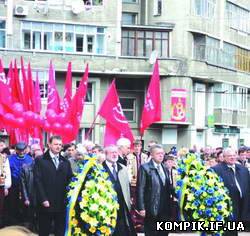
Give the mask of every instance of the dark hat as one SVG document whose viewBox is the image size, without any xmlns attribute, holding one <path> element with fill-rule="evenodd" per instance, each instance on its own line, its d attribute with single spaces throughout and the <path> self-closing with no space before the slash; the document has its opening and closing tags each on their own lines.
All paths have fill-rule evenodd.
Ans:
<svg viewBox="0 0 250 236">
<path fill-rule="evenodd" d="M 16 144 L 15 148 L 18 150 L 24 150 L 27 146 L 24 142 L 20 142 Z"/>
<path fill-rule="evenodd" d="M 165 154 L 164 157 L 164 161 L 163 159 L 164 162 L 168 160 L 175 160 L 176 158 L 173 154 L 169 153 L 170 154 Z"/>
</svg>

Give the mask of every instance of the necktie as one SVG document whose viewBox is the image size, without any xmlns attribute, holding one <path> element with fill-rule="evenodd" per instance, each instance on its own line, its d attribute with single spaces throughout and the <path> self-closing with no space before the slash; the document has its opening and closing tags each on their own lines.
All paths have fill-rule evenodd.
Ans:
<svg viewBox="0 0 250 236">
<path fill-rule="evenodd" d="M 241 199 L 242 197 L 242 192 L 238 181 L 236 177 L 236 172 L 235 167 L 231 166 L 229 168 L 231 169 L 233 173 L 236 186 L 240 194 Z"/>
<path fill-rule="evenodd" d="M 157 165 L 157 169 L 160 177 L 162 181 L 163 185 L 165 185 L 165 179 L 166 181 L 165 176 L 165 175 L 162 170 L 160 165 Z"/>
<path fill-rule="evenodd" d="M 59 165 L 59 161 L 58 157 L 54 156 L 56 157 L 53 157 L 53 161 L 56 168 L 57 170 Z"/>
<path fill-rule="evenodd" d="M 117 180 L 117 178 L 116 165 L 114 164 L 112 164 L 112 169 L 113 167 L 112 173 L 115 180 Z"/>
</svg>

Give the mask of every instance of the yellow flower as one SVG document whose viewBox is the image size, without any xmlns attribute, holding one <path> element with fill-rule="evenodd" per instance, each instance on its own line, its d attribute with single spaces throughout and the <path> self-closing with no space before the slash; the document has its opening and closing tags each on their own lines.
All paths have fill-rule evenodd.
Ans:
<svg viewBox="0 0 250 236">
<path fill-rule="evenodd" d="M 87 201 L 84 200 L 80 202 L 79 205 L 81 209 L 84 209 L 87 205 Z"/>
<path fill-rule="evenodd" d="M 91 233 L 95 233 L 96 232 L 96 228 L 93 226 L 91 226 L 89 230 Z"/>
<path fill-rule="evenodd" d="M 193 201 L 195 198 L 193 194 L 189 194 L 187 197 L 188 202 L 189 201 Z"/>
<path fill-rule="evenodd" d="M 101 234 L 102 233 L 104 233 L 105 235 L 106 231 L 106 227 L 104 226 L 100 227 Z"/>
<path fill-rule="evenodd" d="M 72 225 L 76 226 L 78 223 L 77 219 L 73 218 L 72 219 Z"/>
<path fill-rule="evenodd" d="M 75 234 L 80 234 L 81 233 L 81 229 L 78 227 L 76 227 L 74 231 L 75 231 Z"/>
<path fill-rule="evenodd" d="M 206 192 L 203 192 L 202 196 L 205 197 L 208 195 Z"/>
<path fill-rule="evenodd" d="M 201 210 L 204 210 L 205 208 L 204 204 L 203 206 L 202 204 L 200 207 Z"/>
<path fill-rule="evenodd" d="M 83 211 L 80 215 L 81 219 L 85 221 L 85 222 L 89 222 L 90 217 L 88 216 L 89 215 L 84 212 Z"/>
<path fill-rule="evenodd" d="M 107 228 L 106 231 L 107 235 L 111 235 L 111 231 L 110 228 Z"/>
<path fill-rule="evenodd" d="M 116 225 L 116 221 L 117 220 L 113 219 L 111 221 L 111 226 L 114 228 Z"/>
<path fill-rule="evenodd" d="M 88 223 L 92 226 L 97 226 L 98 224 L 98 220 L 97 222 L 96 218 L 89 217 L 89 219 Z"/>
<path fill-rule="evenodd" d="M 107 217 L 104 221 L 104 223 L 108 224 L 109 226 L 111 223 L 111 219 Z"/>
</svg>

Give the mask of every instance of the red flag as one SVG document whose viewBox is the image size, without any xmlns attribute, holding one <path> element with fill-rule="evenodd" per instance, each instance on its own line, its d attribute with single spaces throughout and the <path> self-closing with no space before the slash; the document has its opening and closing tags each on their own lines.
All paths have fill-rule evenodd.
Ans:
<svg viewBox="0 0 250 236">
<path fill-rule="evenodd" d="M 34 85 L 32 76 L 32 72 L 30 62 L 28 64 L 27 79 L 27 87 L 28 85 L 27 89 L 29 98 L 29 107 L 31 111 L 34 111 Z"/>
<path fill-rule="evenodd" d="M 122 137 L 122 136 L 121 132 L 110 124 L 111 123 L 106 122 L 106 125 L 104 137 L 104 146 L 112 145 L 113 144 L 115 145 L 118 139 Z"/>
<path fill-rule="evenodd" d="M 85 98 L 87 91 L 88 72 L 89 70 L 88 63 L 85 69 L 85 72 L 83 76 L 79 86 L 74 96 L 67 112 L 67 122 L 71 124 L 73 127 L 73 129 L 70 135 L 69 134 L 65 134 L 65 137 L 63 137 L 64 144 L 72 141 L 76 139 L 79 130 L 80 124 L 80 123 L 83 111 Z"/>
<path fill-rule="evenodd" d="M 21 71 L 22 75 L 23 89 L 22 91 L 23 95 L 23 99 L 24 97 L 23 102 L 24 108 L 27 110 L 31 110 L 30 107 L 30 94 L 28 80 L 26 73 L 24 64 L 23 57 L 21 57 Z"/>
<path fill-rule="evenodd" d="M 33 111 L 38 114 L 40 114 L 41 110 L 41 104 L 40 89 L 39 82 L 38 73 L 36 75 L 36 79 L 35 86 L 34 88 L 32 102 L 33 100 Z M 40 145 L 42 149 L 43 145 L 43 140 L 42 129 L 39 127 L 35 127 L 34 129 L 33 136 L 32 136 L 34 139 L 39 141 L 39 145 Z"/>
<path fill-rule="evenodd" d="M 39 83 L 38 72 L 36 75 L 36 79 L 34 91 L 33 96 L 33 102 L 34 112 L 40 114 L 41 108 L 41 103 L 40 88 Z"/>
<path fill-rule="evenodd" d="M 10 83 L 11 83 L 11 90 L 13 102 L 21 102 L 19 103 L 24 104 L 23 101 L 24 98 L 23 97 L 19 77 L 16 61 L 15 59 L 14 66 L 14 71 L 13 76 Z"/>
<path fill-rule="evenodd" d="M 12 104 L 10 88 L 8 76 L 6 79 L 6 77 L 2 63 L 2 60 L 0 60 L 0 92 L 1 90 L 0 97 L 0 104 L 2 104 L 3 105 L 5 110 L 10 111 L 11 109 Z M 12 67 L 12 63 L 10 66 Z"/>
<path fill-rule="evenodd" d="M 108 123 L 108 127 L 106 124 L 106 132 L 105 137 L 112 136 L 112 134 L 118 134 L 119 132 L 119 137 L 125 137 L 127 138 L 133 143 L 134 138 L 130 127 L 126 118 L 123 113 L 122 109 L 117 92 L 115 85 L 115 81 L 114 79 L 110 86 L 106 96 L 99 110 L 98 114 L 102 116 L 106 121 Z M 107 132 L 111 131 L 111 134 L 107 134 Z M 103 142 L 109 142 L 107 141 L 103 140 L 105 141 Z"/>
<path fill-rule="evenodd" d="M 60 98 L 56 87 L 55 76 L 54 69 L 52 63 L 52 61 L 50 61 L 49 73 L 48 90 L 48 95 L 47 110 L 50 109 L 54 110 L 57 114 L 60 113 L 61 109 L 60 108 Z"/>
<path fill-rule="evenodd" d="M 153 123 L 161 120 L 161 103 L 160 84 L 160 80 L 159 71 L 158 60 L 156 60 L 156 62 L 154 66 L 154 70 L 152 75 L 146 96 L 144 104 L 144 106 L 141 119 L 140 130 L 141 136 L 143 136 L 145 129 L 146 129 Z"/>
<path fill-rule="evenodd" d="M 65 113 L 68 109 L 70 104 L 71 104 L 72 94 L 72 65 L 70 61 L 68 64 L 68 65 L 66 78 L 64 94 L 64 97 L 62 105 L 62 111 L 63 109 Z"/>
</svg>

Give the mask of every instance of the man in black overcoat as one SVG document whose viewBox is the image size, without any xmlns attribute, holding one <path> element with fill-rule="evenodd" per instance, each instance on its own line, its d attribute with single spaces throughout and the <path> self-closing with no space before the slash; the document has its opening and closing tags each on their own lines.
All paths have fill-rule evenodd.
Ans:
<svg viewBox="0 0 250 236">
<path fill-rule="evenodd" d="M 34 173 L 35 183 L 37 194 L 38 213 L 39 229 L 39 236 L 49 236 L 51 229 L 52 221 L 54 221 L 55 231 L 55 236 L 63 236 L 65 229 L 66 195 L 66 186 L 68 185 L 69 181 L 72 176 L 72 172 L 70 164 L 68 160 L 60 154 L 62 147 L 62 140 L 60 136 L 52 136 L 49 141 L 49 150 L 44 154 L 42 158 L 37 159 L 34 168 Z"/>
<path fill-rule="evenodd" d="M 137 208 L 142 216 L 145 217 L 144 226 L 145 236 L 153 236 L 168 235 L 168 231 L 156 231 L 157 226 L 156 221 L 169 221 L 171 216 L 171 203 L 172 205 L 171 196 L 173 190 L 166 168 L 162 163 L 165 153 L 161 145 L 156 144 L 150 147 L 150 155 L 152 159 L 147 163 L 140 166 L 139 173 L 137 181 Z"/>
</svg>

